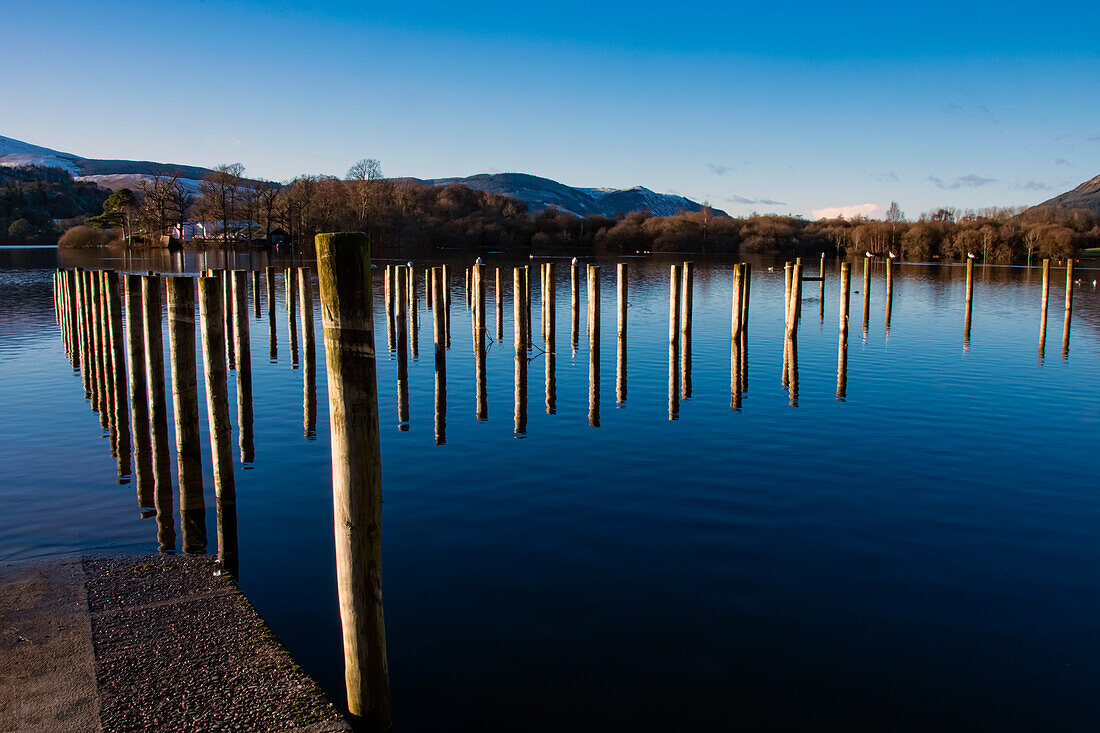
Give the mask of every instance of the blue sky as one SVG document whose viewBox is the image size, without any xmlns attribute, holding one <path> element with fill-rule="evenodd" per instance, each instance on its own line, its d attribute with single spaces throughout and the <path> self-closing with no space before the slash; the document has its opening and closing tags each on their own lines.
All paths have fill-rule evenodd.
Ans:
<svg viewBox="0 0 1100 733">
<path fill-rule="evenodd" d="M 250 175 L 280 180 L 302 173 L 342 174 L 358 158 L 378 157 L 387 176 L 441 177 L 498 171 L 528 172 L 578 186 L 644 187 L 683 194 L 739 215 L 757 211 L 813 215 L 824 210 L 869 205 L 872 216 L 896 199 L 910 216 L 939 205 L 970 207 L 1037 203 L 1100 173 L 1100 5 L 1094 3 L 932 2 L 907 6 L 870 3 L 675 4 L 641 1 L 619 7 L 592 3 L 398 3 L 86 2 L 11 3 L 0 22 L 0 134 L 87 157 L 146 159 L 204 165 L 241 161 Z"/>
</svg>

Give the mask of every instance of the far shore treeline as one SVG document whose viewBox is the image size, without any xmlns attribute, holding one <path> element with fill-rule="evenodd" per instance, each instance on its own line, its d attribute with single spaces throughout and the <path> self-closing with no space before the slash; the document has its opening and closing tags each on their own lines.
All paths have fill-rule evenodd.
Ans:
<svg viewBox="0 0 1100 733">
<path fill-rule="evenodd" d="M 909 220 L 895 203 L 883 220 L 841 218 L 810 221 L 797 216 L 763 215 L 730 218 L 707 209 L 660 218 L 641 211 L 612 217 L 575 215 L 552 208 L 532 214 L 522 201 L 457 185 L 433 187 L 415 181 L 384 178 L 377 160 L 362 160 L 343 179 L 306 174 L 285 183 L 248 179 L 241 164 L 220 166 L 196 185 L 173 175 L 148 177 L 134 190 L 123 188 L 112 193 L 76 179 L 62 169 L 31 166 L 0 169 L 0 243 L 96 247 L 120 242 L 134 247 L 176 245 L 181 225 L 199 222 L 203 225 L 198 239 L 181 243 L 190 247 L 247 247 L 279 242 L 310 243 L 317 231 L 368 231 L 379 251 L 464 250 L 474 252 L 519 250 L 536 254 L 678 252 L 797 255 L 823 252 L 829 256 L 894 253 L 903 260 L 961 260 L 971 253 L 979 260 L 997 263 L 1029 262 L 1044 257 L 1063 259 L 1100 246 L 1100 215 L 1087 210 L 1043 208 L 936 209 Z"/>
</svg>

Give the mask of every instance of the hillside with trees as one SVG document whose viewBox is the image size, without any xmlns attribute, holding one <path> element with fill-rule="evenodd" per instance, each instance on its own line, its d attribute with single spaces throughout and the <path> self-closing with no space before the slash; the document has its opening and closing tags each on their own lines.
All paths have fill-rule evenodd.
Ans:
<svg viewBox="0 0 1100 733">
<path fill-rule="evenodd" d="M 0 244 L 55 244 L 64 228 L 81 222 L 88 214 L 100 211 L 110 192 L 88 182 L 76 181 L 69 171 L 54 167 L 21 166 L 17 167 L 0 167 Z"/>
</svg>

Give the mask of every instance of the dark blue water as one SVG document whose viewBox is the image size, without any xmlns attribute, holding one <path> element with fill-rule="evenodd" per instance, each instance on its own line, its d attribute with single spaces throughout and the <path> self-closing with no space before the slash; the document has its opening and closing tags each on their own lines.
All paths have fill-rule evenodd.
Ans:
<svg viewBox="0 0 1100 733">
<path fill-rule="evenodd" d="M 491 345 L 487 360 L 488 420 L 478 422 L 470 318 L 463 301 L 462 262 L 453 267 L 452 347 L 447 354 L 446 443 L 435 445 L 431 318 L 420 295 L 420 358 L 409 363 L 409 422 L 399 430 L 396 359 L 385 351 L 385 317 L 376 314 L 382 435 L 385 611 L 396 730 L 723 730 L 732 729 L 901 730 L 1095 730 L 1100 722 L 1100 514 L 1094 446 L 1100 422 L 1100 296 L 1091 284 L 1100 271 L 1080 269 L 1068 355 L 1062 356 L 1064 270 L 1054 269 L 1045 359 L 1038 358 L 1040 273 L 1019 268 L 977 268 L 971 340 L 963 344 L 964 268 L 907 264 L 896 267 L 891 325 L 886 331 L 881 264 L 875 272 L 867 333 L 862 330 L 862 273 L 854 273 L 845 399 L 837 398 L 837 278 L 830 262 L 823 320 L 819 320 L 817 283 L 807 283 L 798 347 L 797 399 L 782 385 L 782 269 L 757 260 L 753 275 L 746 392 L 739 410 L 731 410 L 730 331 L 731 261 L 696 261 L 690 398 L 678 376 L 670 406 L 668 331 L 668 260 L 633 259 L 631 267 L 626 402 L 616 404 L 615 261 L 603 261 L 599 427 L 591 427 L 583 271 L 577 353 L 570 345 L 568 260 L 557 261 L 556 414 L 546 413 L 544 353 L 529 354 L 525 435 L 516 436 L 510 265 L 505 272 L 504 340 Z M 90 552 L 155 552 L 156 519 L 141 519 L 133 484 L 120 484 L 109 443 L 64 352 L 52 311 L 53 250 L 0 251 L 0 561 Z M 317 430 L 308 436 L 303 423 L 303 368 L 291 368 L 282 275 L 278 275 L 277 362 L 268 360 L 267 316 L 251 320 L 256 459 L 236 466 L 241 586 L 302 664 L 340 701 L 344 680 L 334 570 L 327 395 L 317 302 Z M 210 551 L 216 551 L 212 480 L 202 411 Z M 540 347 L 537 268 L 532 270 L 534 341 Z M 492 284 L 486 324 L 495 333 Z M 105 265 L 148 269 L 144 263 L 106 261 Z"/>
</svg>

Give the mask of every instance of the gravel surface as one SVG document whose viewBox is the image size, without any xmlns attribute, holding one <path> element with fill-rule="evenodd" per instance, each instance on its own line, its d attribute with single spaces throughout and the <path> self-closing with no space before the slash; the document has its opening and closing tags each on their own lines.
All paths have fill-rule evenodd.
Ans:
<svg viewBox="0 0 1100 733">
<path fill-rule="evenodd" d="M 156 556 L 132 558 L 84 558 L 101 723 L 104 731 L 346 731 L 349 727 L 310 677 L 301 670 L 227 574 L 221 575 L 213 557 L 203 556 Z"/>
</svg>

